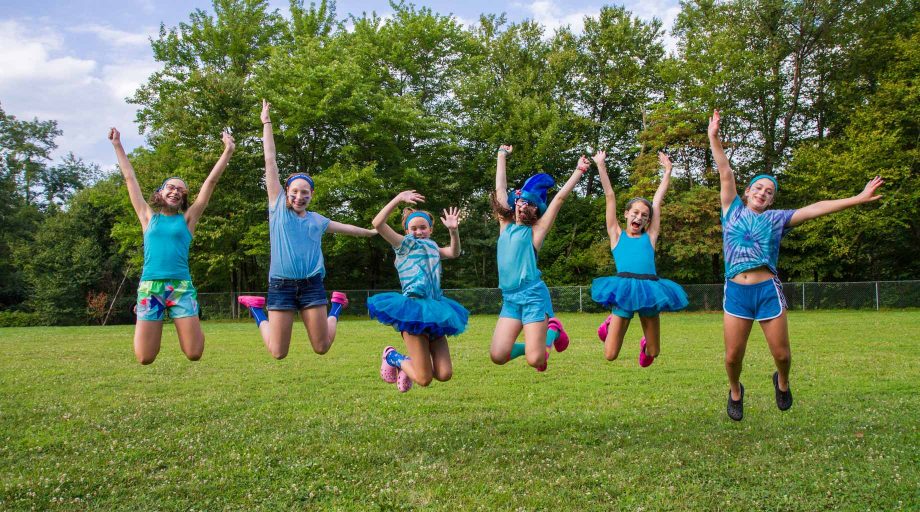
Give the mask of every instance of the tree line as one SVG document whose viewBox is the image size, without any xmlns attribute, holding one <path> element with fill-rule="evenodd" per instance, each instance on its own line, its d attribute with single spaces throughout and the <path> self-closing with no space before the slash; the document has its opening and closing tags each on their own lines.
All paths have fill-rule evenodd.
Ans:
<svg viewBox="0 0 920 512">
<path fill-rule="evenodd" d="M 197 229 L 189 264 L 200 292 L 257 291 L 266 287 L 269 249 L 259 108 L 263 97 L 272 102 L 280 172 L 306 171 L 316 179 L 316 195 L 311 208 L 335 220 L 366 226 L 383 205 L 399 191 L 412 188 L 425 194 L 432 212 L 452 205 L 461 208 L 462 257 L 444 264 L 444 288 L 496 287 L 495 247 L 498 230 L 489 207 L 498 145 L 514 144 L 508 182 L 519 183 L 535 172 L 548 172 L 562 181 L 582 154 L 605 148 L 612 181 L 622 203 L 635 196 L 651 197 L 660 178 L 656 153 L 665 150 L 675 163 L 675 174 L 663 208 L 658 273 L 683 283 L 720 282 L 723 278 L 717 175 L 707 143 L 706 121 L 714 108 L 723 114 L 723 139 L 742 188 L 755 173 L 778 175 L 777 209 L 856 194 L 874 174 L 887 180 L 881 203 L 821 218 L 794 229 L 785 240 L 779 268 L 783 279 L 816 281 L 918 278 L 920 265 L 913 256 L 920 247 L 920 83 L 920 11 L 917 0 L 687 0 L 670 32 L 677 49 L 666 52 L 662 22 L 643 20 L 621 7 L 605 6 L 577 32 L 565 27 L 551 32 L 533 21 L 509 22 L 504 15 L 484 14 L 473 27 L 464 27 L 453 17 L 405 3 L 392 3 L 393 16 L 337 15 L 334 3 L 292 1 L 286 17 L 262 0 L 214 0 L 212 14 L 198 9 L 176 27 L 162 26 L 150 45 L 160 68 L 129 98 L 148 143 L 130 154 L 143 190 L 150 194 L 166 176 L 182 176 L 195 194 L 221 150 L 220 131 L 229 126 L 238 147 Z M 72 154 L 56 165 L 49 156 L 60 133 L 54 120 L 19 120 L 0 111 L 0 322 L 89 323 L 103 320 L 116 293 L 131 301 L 142 264 L 142 234 L 120 175 L 105 174 Z M 594 168 L 567 201 L 539 256 L 548 285 L 582 285 L 614 271 L 604 226 L 604 198 Z M 399 288 L 391 249 L 381 240 L 326 236 L 327 289 Z M 117 307 L 114 320 L 130 322 L 130 307 Z M 446 243 L 446 230 L 436 228 L 433 238 Z"/>
</svg>

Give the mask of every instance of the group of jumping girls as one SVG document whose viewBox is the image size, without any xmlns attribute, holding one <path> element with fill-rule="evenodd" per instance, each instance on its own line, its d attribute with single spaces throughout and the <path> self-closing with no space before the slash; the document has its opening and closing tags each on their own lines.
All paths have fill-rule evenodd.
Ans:
<svg viewBox="0 0 920 512">
<path fill-rule="evenodd" d="M 381 353 L 380 377 L 404 393 L 416 384 L 450 380 L 453 372 L 447 338 L 464 332 L 470 315 L 462 305 L 444 296 L 440 288 L 441 260 L 460 256 L 459 211 L 454 207 L 443 210 L 440 220 L 450 235 L 450 246 L 440 247 L 431 239 L 435 221 L 431 213 L 414 208 L 426 198 L 412 189 L 398 193 L 373 219 L 373 230 L 337 222 L 308 210 L 314 191 L 314 180 L 306 173 L 295 173 L 280 182 L 269 103 L 263 100 L 261 112 L 271 255 L 267 298 L 241 295 L 239 302 L 248 308 L 271 355 L 279 360 L 288 354 L 295 314 L 299 313 L 315 353 L 326 354 L 335 339 L 339 315 L 348 304 L 348 296 L 335 290 L 327 301 L 321 238 L 327 232 L 364 237 L 379 235 L 393 247 L 402 292 L 373 294 L 367 305 L 371 317 L 400 331 L 406 347 L 406 355 L 389 345 Z M 729 382 L 727 413 L 732 420 L 742 420 L 744 388 L 739 379 L 746 346 L 754 320 L 760 323 L 776 365 L 773 382 L 777 407 L 786 411 L 793 403 L 788 379 L 791 357 L 785 301 L 777 270 L 780 240 L 790 229 L 810 219 L 881 198 L 876 192 L 884 181 L 875 176 L 857 196 L 818 202 L 797 210 L 768 210 L 779 188 L 775 176 L 755 175 L 739 197 L 735 178 L 719 139 L 719 112 L 713 112 L 707 132 L 719 174 L 725 272 L 724 315 L 725 364 Z M 497 262 L 503 305 L 491 340 L 490 357 L 499 366 L 523 355 L 538 372 L 546 371 L 550 353 L 566 351 L 570 339 L 554 312 L 550 295 L 537 264 L 537 255 L 564 202 L 592 163 L 581 155 L 572 174 L 550 202 L 546 194 L 556 183 L 550 175 L 541 173 L 528 178 L 519 189 L 508 190 L 506 172 L 511 145 L 498 148 L 492 209 L 499 223 Z M 108 132 L 144 236 L 144 265 L 137 295 L 134 353 L 141 364 L 152 364 L 160 349 L 164 314 L 168 311 L 175 324 L 181 348 L 190 361 L 200 359 L 204 346 L 196 292 L 189 273 L 188 254 L 195 227 L 234 151 L 234 140 L 228 132 L 221 134 L 225 150 L 190 205 L 188 185 L 179 177 L 169 177 L 146 202 L 115 127 Z M 617 359 L 631 319 L 638 313 L 643 332 L 637 361 L 642 368 L 651 365 L 660 352 L 660 312 L 682 310 L 689 302 L 681 286 L 656 274 L 655 251 L 660 229 L 661 206 L 669 186 L 672 165 L 667 155 L 658 153 L 664 175 L 652 201 L 637 196 L 626 203 L 621 227 L 603 150 L 593 156 L 605 195 L 607 231 L 617 274 L 592 281 L 591 298 L 612 311 L 597 329 L 608 361 Z M 402 204 L 411 205 L 402 211 L 401 234 L 388 225 L 389 216 Z"/>
</svg>

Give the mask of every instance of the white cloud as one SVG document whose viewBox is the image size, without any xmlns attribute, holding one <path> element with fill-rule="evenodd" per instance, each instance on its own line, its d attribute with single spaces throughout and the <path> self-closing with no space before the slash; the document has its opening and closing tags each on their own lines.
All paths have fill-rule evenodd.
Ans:
<svg viewBox="0 0 920 512">
<path fill-rule="evenodd" d="M 522 6 L 532 15 L 533 20 L 545 27 L 547 35 L 551 35 L 556 30 L 564 26 L 569 26 L 574 32 L 582 32 L 584 24 L 584 18 L 587 16 L 597 16 L 600 10 L 599 8 L 593 8 L 570 11 L 566 10 L 551 0 L 538 0 Z"/>
<path fill-rule="evenodd" d="M 110 51 L 112 45 L 124 44 L 124 40 L 117 37 L 99 38 L 103 45 L 80 50 L 102 56 L 111 60 L 99 61 L 72 54 L 76 46 L 67 42 L 66 35 L 74 30 L 58 30 L 31 20 L 0 21 L 0 101 L 5 112 L 23 119 L 56 120 L 63 133 L 57 140 L 59 148 L 55 154 L 56 159 L 70 151 L 89 161 L 110 169 L 113 161 L 111 146 L 106 139 L 107 127 L 116 126 L 122 131 L 124 144 L 129 150 L 144 143 L 134 122 L 136 107 L 125 102 L 124 98 L 132 94 L 158 67 L 152 58 L 150 49 L 131 45 L 132 51 L 122 47 L 118 52 Z"/>
<path fill-rule="evenodd" d="M 87 24 L 70 28 L 67 30 L 77 33 L 87 33 L 95 35 L 100 39 L 111 45 L 147 46 L 149 43 L 149 37 L 153 34 L 144 33 L 128 32 L 97 24 Z"/>
</svg>

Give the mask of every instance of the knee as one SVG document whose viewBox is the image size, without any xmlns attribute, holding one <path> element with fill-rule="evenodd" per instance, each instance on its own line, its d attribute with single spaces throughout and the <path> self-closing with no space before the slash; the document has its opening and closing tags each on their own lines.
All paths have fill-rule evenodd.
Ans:
<svg viewBox="0 0 920 512">
<path fill-rule="evenodd" d="M 274 359 L 279 360 L 283 359 L 288 355 L 288 351 L 286 350 L 274 349 L 272 351 L 271 349 L 271 354 Z"/>
<path fill-rule="evenodd" d="M 138 362 L 142 365 L 148 365 L 154 362 L 154 361 L 156 357 L 155 355 L 144 355 L 136 354 L 136 358 Z"/>
<path fill-rule="evenodd" d="M 774 354 L 773 356 L 776 363 L 782 365 L 787 365 L 791 363 L 791 351 L 787 350 L 783 350 Z"/>
<path fill-rule="evenodd" d="M 452 368 L 451 369 L 439 371 L 434 374 L 434 378 L 440 382 L 444 382 L 449 381 L 452 377 Z"/>
<path fill-rule="evenodd" d="M 202 351 L 195 351 L 197 352 L 187 353 L 186 355 L 188 360 L 193 361 L 199 361 L 203 355 Z"/>
<path fill-rule="evenodd" d="M 503 365 L 510 361 L 510 354 L 504 353 L 490 352 L 490 357 L 493 363 L 500 365 Z"/>
<path fill-rule="evenodd" d="M 415 383 L 421 386 L 426 387 L 430 385 L 433 379 L 431 374 L 427 374 L 425 375 L 421 375 Z"/>
<path fill-rule="evenodd" d="M 327 344 L 318 347 L 314 347 L 314 352 L 319 355 L 323 355 L 327 353 L 331 347 Z"/>
<path fill-rule="evenodd" d="M 536 368 L 541 366 L 545 364 L 546 360 L 545 353 L 538 353 L 533 355 L 529 354 L 526 355 L 527 361 L 529 365 Z"/>
<path fill-rule="evenodd" d="M 606 356 L 607 361 L 613 361 L 617 359 L 619 354 L 618 355 L 618 350 L 617 352 L 607 353 L 605 353 L 605 358 Z"/>
<path fill-rule="evenodd" d="M 725 359 L 726 364 L 731 365 L 737 365 L 742 363 L 744 355 L 743 351 L 737 350 L 726 350 Z"/>
</svg>

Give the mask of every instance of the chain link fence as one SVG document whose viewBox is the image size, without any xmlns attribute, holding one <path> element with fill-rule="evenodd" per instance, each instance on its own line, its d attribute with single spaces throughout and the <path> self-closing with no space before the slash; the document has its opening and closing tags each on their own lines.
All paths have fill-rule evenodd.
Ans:
<svg viewBox="0 0 920 512">
<path fill-rule="evenodd" d="M 920 281 L 873 281 L 867 282 L 802 283 L 796 282 L 784 283 L 783 289 L 790 310 L 847 309 L 882 309 L 920 307 Z M 496 288 L 472 288 L 468 289 L 446 289 L 444 294 L 462 304 L 473 314 L 498 314 L 501 308 L 501 291 Z M 578 312 L 601 313 L 606 309 L 591 300 L 590 287 L 579 286 L 549 288 L 556 312 Z M 236 303 L 237 294 L 227 293 L 198 293 L 203 319 L 233 319 L 249 315 Z M 682 286 L 688 295 L 689 305 L 686 311 L 721 311 L 724 289 L 722 284 L 690 284 Z M 367 316 L 367 299 L 371 296 L 380 293 L 400 290 L 340 290 L 347 293 L 350 304 L 343 314 L 354 316 Z M 242 295 L 257 295 L 266 296 L 265 292 L 243 292 Z"/>
</svg>

